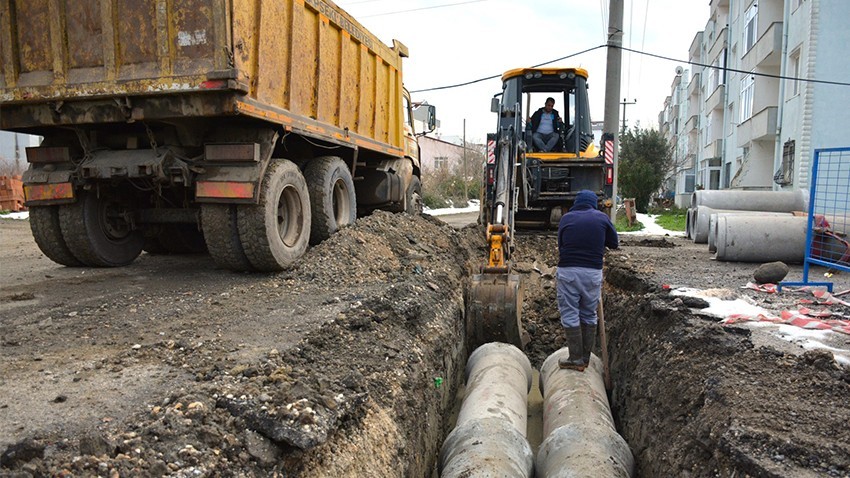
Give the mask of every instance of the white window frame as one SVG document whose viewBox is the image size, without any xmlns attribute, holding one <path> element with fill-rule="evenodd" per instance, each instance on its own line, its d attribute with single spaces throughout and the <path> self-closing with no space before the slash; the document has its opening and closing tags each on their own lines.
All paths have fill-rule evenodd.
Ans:
<svg viewBox="0 0 850 478">
<path fill-rule="evenodd" d="M 799 48 L 789 55 L 791 74 L 792 78 L 801 78 L 801 52 Z M 797 96 L 800 92 L 800 81 L 795 79 L 796 80 L 789 80 L 790 96 Z"/>
<path fill-rule="evenodd" d="M 435 155 L 434 160 L 435 169 L 440 170 L 444 170 L 448 169 L 449 160 L 449 156 L 436 156 Z"/>
<path fill-rule="evenodd" d="M 757 3 L 753 3 L 746 11 L 745 16 L 745 25 L 743 31 L 743 49 L 745 54 L 753 48 L 758 39 L 758 33 L 757 29 L 758 25 L 758 8 Z"/>
<path fill-rule="evenodd" d="M 744 75 L 741 81 L 741 91 L 740 114 L 740 122 L 742 123 L 750 119 L 753 115 L 755 80 L 754 72 L 750 72 L 749 74 Z"/>
</svg>

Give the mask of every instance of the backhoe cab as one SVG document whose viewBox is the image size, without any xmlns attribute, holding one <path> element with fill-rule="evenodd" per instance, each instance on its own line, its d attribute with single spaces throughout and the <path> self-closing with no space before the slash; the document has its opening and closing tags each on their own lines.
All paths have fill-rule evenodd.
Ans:
<svg viewBox="0 0 850 478">
<path fill-rule="evenodd" d="M 513 240 L 515 230 L 523 228 L 556 228 L 562 215 L 572 206 L 579 191 L 586 189 L 597 192 L 600 209 L 610 208 L 611 202 L 605 196 L 606 184 L 611 179 L 610 168 L 593 142 L 587 88 L 587 71 L 577 68 L 526 68 L 507 71 L 502 77 L 503 91 L 492 99 L 491 109 L 498 117 L 496 134 L 488 134 L 488 151 L 482 195 L 480 221 L 485 226 L 488 249 L 487 262 L 473 278 L 467 303 L 467 333 L 470 349 L 489 341 L 507 342 L 522 347 L 526 341 L 521 325 L 521 288 L 518 274 L 513 273 L 511 255 L 515 246 Z M 531 117 L 552 97 L 560 120 L 553 123 L 556 142 L 546 152 L 535 146 Z"/>
</svg>

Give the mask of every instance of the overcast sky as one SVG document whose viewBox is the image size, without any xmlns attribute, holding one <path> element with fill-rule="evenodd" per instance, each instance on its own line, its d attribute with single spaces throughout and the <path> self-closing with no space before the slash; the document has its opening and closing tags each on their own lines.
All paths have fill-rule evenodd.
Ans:
<svg viewBox="0 0 850 478">
<path fill-rule="evenodd" d="M 608 0 L 337 0 L 338 4 L 386 44 L 391 45 L 394 37 L 410 49 L 410 58 L 405 59 L 403 75 L 406 86 L 411 91 L 456 84 L 501 74 L 510 69 L 532 66 L 606 44 Z M 687 61 L 690 45 L 696 33 L 704 28 L 709 15 L 709 0 L 623 0 L 625 4 L 623 45 L 627 47 Z M 461 87 L 412 94 L 414 101 L 425 101 L 436 106 L 442 134 L 461 136 L 465 118 L 467 140 L 480 142 L 495 128 L 496 118 L 490 111 L 490 98 L 502 89 L 499 78 Z M 687 64 L 666 61 L 623 51 L 623 73 L 620 96 L 638 104 L 626 106 L 626 120 L 630 127 L 638 120 L 642 127 L 657 127 L 657 117 L 670 90 L 677 64 L 687 68 Z M 550 65 L 565 67 L 579 66 L 588 70 L 593 121 L 604 120 L 604 105 L 606 48 L 599 49 Z"/>
</svg>

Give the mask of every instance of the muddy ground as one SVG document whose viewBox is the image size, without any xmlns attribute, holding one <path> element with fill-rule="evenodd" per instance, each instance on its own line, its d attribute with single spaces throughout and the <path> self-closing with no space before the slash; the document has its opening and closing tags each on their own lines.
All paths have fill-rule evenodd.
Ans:
<svg viewBox="0 0 850 478">
<path fill-rule="evenodd" d="M 361 220 L 308 252 L 300 266 L 278 274 L 239 274 L 217 269 L 209 256 L 143 255 L 130 266 L 116 269 L 64 268 L 43 258 L 32 240 L 26 221 L 0 221 L 0 476 L 430 476 L 453 409 L 465 359 L 463 301 L 468 275 L 484 258 L 483 239 L 477 227 L 454 228 L 435 218 L 379 213 Z M 619 429 L 633 449 L 641 477 L 670 476 L 850 476 L 849 373 L 826 351 L 807 351 L 797 342 L 777 338 L 775 331 L 744 324 L 726 326 L 697 310 L 702 304 L 671 294 L 663 284 L 701 288 L 779 308 L 796 304 L 801 293 L 768 294 L 740 289 L 751 277 L 754 265 L 715 263 L 704 249 L 683 239 L 623 237 L 623 248 L 606 257 L 605 314 L 613 380 L 612 405 Z M 532 341 L 526 349 L 535 366 L 563 344 L 554 307 L 554 286 L 547 272 L 555 263 L 554 236 L 521 235 L 515 256 L 525 286 L 524 321 Z M 847 347 L 850 337 L 831 332 L 831 342 Z M 850 286 L 846 277 L 839 275 L 837 290 Z M 833 305 L 832 310 L 850 315 L 850 311 Z"/>
</svg>

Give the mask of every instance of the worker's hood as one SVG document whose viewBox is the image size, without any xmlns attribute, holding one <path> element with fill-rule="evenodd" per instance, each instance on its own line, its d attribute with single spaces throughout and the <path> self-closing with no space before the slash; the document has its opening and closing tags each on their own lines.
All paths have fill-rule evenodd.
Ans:
<svg viewBox="0 0 850 478">
<path fill-rule="evenodd" d="M 593 192 L 589 190 L 581 190 L 577 195 L 573 205 L 569 210 L 586 209 L 590 208 L 595 210 L 597 207 L 598 199 L 597 195 Z"/>
</svg>

